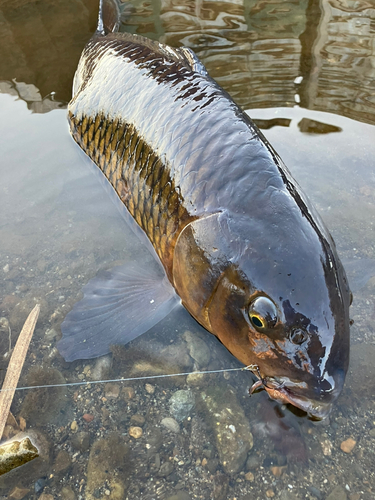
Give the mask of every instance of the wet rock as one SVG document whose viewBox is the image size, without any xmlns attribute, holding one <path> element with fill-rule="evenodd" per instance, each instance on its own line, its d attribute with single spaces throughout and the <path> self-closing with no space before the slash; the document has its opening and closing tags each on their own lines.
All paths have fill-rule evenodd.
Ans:
<svg viewBox="0 0 375 500">
<path fill-rule="evenodd" d="M 129 435 L 135 439 L 138 439 L 142 437 L 143 433 L 142 428 L 140 427 L 135 426 L 131 426 L 129 429 Z"/>
<path fill-rule="evenodd" d="M 163 419 L 162 418 L 161 425 L 162 425 L 167 429 L 171 431 L 171 432 L 178 433 L 180 432 L 180 427 L 178 423 L 175 419 L 168 417 Z"/>
<path fill-rule="evenodd" d="M 189 371 L 193 366 L 193 361 L 189 354 L 187 346 L 185 342 L 178 342 L 170 345 L 160 351 L 160 356 L 169 364 L 176 364 L 179 368 L 179 370 L 185 371 Z"/>
<path fill-rule="evenodd" d="M 15 469 L 1 476 L 0 477 L 0 494 L 2 489 L 6 489 L 13 488 L 15 484 L 20 488 L 29 487 L 31 482 L 35 481 L 35 478 L 41 477 L 47 474 L 50 468 L 50 443 L 46 436 L 41 431 L 34 429 L 30 429 L 27 431 L 16 434 L 12 440 L 17 441 L 21 441 L 26 438 L 29 438 L 32 444 L 38 450 L 39 456 L 31 461 L 22 466 L 22 474 L 20 474 L 19 470 Z"/>
<path fill-rule="evenodd" d="M 120 388 L 119 384 L 113 383 L 107 383 L 106 385 L 105 383 L 104 393 L 106 398 L 109 399 L 115 399 L 119 397 L 120 392 Z"/>
<path fill-rule="evenodd" d="M 69 394 L 66 387 L 50 387 L 46 388 L 34 389 L 27 393 L 21 408 L 20 415 L 31 425 L 37 426 L 49 424 L 67 425 L 72 414 L 72 408 L 69 404 Z M 41 367 L 35 367 L 29 370 L 26 380 L 26 385 L 31 386 L 62 384 L 66 383 L 64 376 L 57 369 Z"/>
<path fill-rule="evenodd" d="M 142 427 L 145 423 L 145 418 L 144 416 L 139 414 L 134 414 L 136 415 L 132 415 L 131 420 L 130 418 L 131 423 L 135 426 Z"/>
<path fill-rule="evenodd" d="M 215 458 L 211 459 L 207 459 L 206 469 L 212 474 L 218 469 L 219 464 L 219 460 Z"/>
<path fill-rule="evenodd" d="M 215 437 L 217 447 L 220 461 L 225 471 L 230 474 L 239 472 L 244 466 L 249 451 L 253 445 L 253 437 L 251 433 L 249 423 L 237 399 L 234 389 L 227 385 L 225 386 L 213 387 L 201 394 L 201 405 L 205 414 L 207 423 L 210 427 Z"/>
<path fill-rule="evenodd" d="M 375 437 L 375 428 L 371 429 L 371 431 L 370 429 L 369 434 L 371 437 Z"/>
<path fill-rule="evenodd" d="M 273 498 L 275 496 L 275 492 L 271 489 L 267 489 L 269 490 L 266 490 L 266 497 L 269 498 Z"/>
<path fill-rule="evenodd" d="M 363 343 L 361 344 L 357 344 L 351 345 L 350 356 L 350 364 L 347 377 L 345 383 L 347 387 L 350 387 L 353 395 L 359 397 L 363 395 L 367 397 L 373 389 L 373 382 L 375 379 L 375 365 L 374 361 L 375 357 L 375 344 Z"/>
<path fill-rule="evenodd" d="M 34 484 L 34 492 L 38 494 L 42 492 L 45 486 L 46 482 L 44 478 L 39 478 Z"/>
<path fill-rule="evenodd" d="M 229 484 L 229 477 L 224 474 L 216 474 L 213 480 L 213 487 L 212 496 L 213 500 L 227 500 L 227 496 Z"/>
<path fill-rule="evenodd" d="M 319 489 L 312 485 L 307 486 L 307 488 L 308 492 L 310 493 L 319 500 L 321 500 L 323 497 L 321 491 Z"/>
<path fill-rule="evenodd" d="M 201 369 L 207 366 L 209 362 L 211 357 L 211 353 L 209 348 L 200 333 L 193 333 L 187 330 L 183 335 L 183 339 L 186 341 L 188 350 L 190 356 L 195 362 L 198 369 Z"/>
<path fill-rule="evenodd" d="M 148 383 L 145 384 L 145 389 L 148 394 L 154 394 L 155 390 L 155 386 L 152 385 Z"/>
<path fill-rule="evenodd" d="M 84 453 L 89 450 L 90 444 L 90 435 L 88 432 L 82 431 L 74 435 L 71 440 L 72 445 L 74 449 L 82 453 Z"/>
<path fill-rule="evenodd" d="M 246 462 L 245 469 L 247 471 L 253 470 L 258 468 L 261 464 L 260 458 L 256 455 L 250 455 L 247 460 Z"/>
<path fill-rule="evenodd" d="M 124 494 L 127 489 L 128 478 L 124 471 L 129 471 L 130 467 L 129 455 L 129 451 L 121 435 L 113 434 L 107 438 L 97 440 L 93 445 L 88 459 L 87 472 L 86 500 L 91 500 L 103 498 L 111 499 L 111 495 Z M 98 493 L 103 486 L 108 486 L 110 491 L 110 495 L 102 494 Z M 117 468 L 121 467 L 121 476 L 117 476 Z"/>
<path fill-rule="evenodd" d="M 3 443 L 0 447 L 0 475 L 11 471 L 12 470 L 17 468 L 38 457 L 38 452 L 37 448 L 33 445 L 28 437 L 26 437 L 20 441 L 14 440 L 8 443 Z"/>
<path fill-rule="evenodd" d="M 331 456 L 333 444 L 332 443 L 329 439 L 326 439 L 321 442 L 321 445 L 324 457 L 325 456 Z"/>
<path fill-rule="evenodd" d="M 38 320 L 38 324 L 43 324 L 46 319 L 46 315 L 48 310 L 48 305 L 47 301 L 43 298 L 37 297 L 32 293 L 30 293 L 30 296 L 26 297 L 15 305 L 11 312 L 9 317 L 9 321 L 11 325 L 12 331 L 20 332 L 24 323 L 30 312 L 35 306 L 37 303 L 40 304 L 40 312 Z"/>
<path fill-rule="evenodd" d="M 133 388 L 131 387 L 123 387 L 121 394 L 122 398 L 126 401 L 132 400 L 135 396 L 135 392 Z"/>
<path fill-rule="evenodd" d="M 174 467 L 173 463 L 168 461 L 161 465 L 158 474 L 159 477 L 166 477 L 170 475 L 174 471 Z"/>
<path fill-rule="evenodd" d="M 254 474 L 251 472 L 247 472 L 245 475 L 245 477 L 246 481 L 253 482 L 255 478 Z"/>
<path fill-rule="evenodd" d="M 39 500 L 54 500 L 54 499 L 53 495 L 46 493 L 42 493 L 39 498 Z"/>
<path fill-rule="evenodd" d="M 20 488 L 16 486 L 12 489 L 12 490 L 9 495 L 9 498 L 13 500 L 22 500 L 30 491 L 29 489 L 25 488 Z"/>
<path fill-rule="evenodd" d="M 172 396 L 169 401 L 170 405 L 170 412 L 173 417 L 179 422 L 184 421 L 189 415 L 191 411 L 195 405 L 195 399 L 194 395 L 192 391 L 184 390 L 180 390 L 175 392 Z"/>
<path fill-rule="evenodd" d="M 72 462 L 71 463 L 71 458 L 69 454 L 66 450 L 60 450 L 54 462 L 53 469 L 54 473 L 57 474 L 66 471 L 70 466 Z"/>
<path fill-rule="evenodd" d="M 75 420 L 71 423 L 70 428 L 72 432 L 76 432 L 78 430 L 78 426 L 77 421 L 75 421 Z"/>
<path fill-rule="evenodd" d="M 356 442 L 354 439 L 350 438 L 348 438 L 348 439 L 340 443 L 340 449 L 344 452 L 348 454 L 351 453 L 354 448 L 356 444 Z"/>
<path fill-rule="evenodd" d="M 346 492 L 344 488 L 338 485 L 332 490 L 326 498 L 326 500 L 347 500 L 347 496 Z"/>
<path fill-rule="evenodd" d="M 165 499 L 168 500 L 192 500 L 192 498 L 186 491 L 180 490 L 175 494 Z"/>
<path fill-rule="evenodd" d="M 76 500 L 76 496 L 73 490 L 69 487 L 63 487 L 61 490 L 60 495 L 61 499 L 64 500 Z"/>
<path fill-rule="evenodd" d="M 147 447 L 149 451 L 149 454 L 153 454 L 157 453 L 160 449 L 163 443 L 163 435 L 159 428 L 154 428 L 149 430 L 147 434 Z"/>
<path fill-rule="evenodd" d="M 91 368 L 90 373 L 90 378 L 95 381 L 104 380 L 108 378 L 110 374 L 112 363 L 112 358 L 110 355 L 106 355 L 99 358 L 95 361 L 94 367 Z"/>
</svg>

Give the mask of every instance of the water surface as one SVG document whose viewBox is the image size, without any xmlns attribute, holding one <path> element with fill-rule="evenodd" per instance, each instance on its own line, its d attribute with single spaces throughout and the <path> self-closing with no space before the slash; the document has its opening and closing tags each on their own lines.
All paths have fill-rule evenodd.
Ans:
<svg viewBox="0 0 375 500">
<path fill-rule="evenodd" d="M 136 2 L 123 28 L 178 46 L 184 44 L 194 48 L 211 73 L 259 125 L 316 206 L 331 231 L 348 270 L 354 292 L 351 365 L 346 385 L 328 421 L 315 424 L 299 413 L 275 404 L 262 392 L 248 398 L 247 391 L 253 380 L 246 371 L 205 376 L 196 380 L 183 376 L 170 379 L 17 392 L 11 409 L 16 418 L 23 417 L 28 427 L 44 445 L 44 456 L 20 471 L 0 478 L 1 496 L 8 497 L 15 487 L 25 489 L 24 498 L 37 498 L 43 492 L 62 498 L 195 499 L 248 499 L 252 498 L 373 500 L 374 496 L 375 433 L 374 362 L 375 356 L 374 307 L 375 135 L 374 30 L 375 8 L 368 2 L 328 1 L 162 2 Z M 0 92 L 0 278 L 1 354 L 9 352 L 9 324 L 13 346 L 27 315 L 37 301 L 41 304 L 41 313 L 19 385 L 88 381 L 98 379 L 240 367 L 239 363 L 214 338 L 197 325 L 183 309 L 176 310 L 159 325 L 132 344 L 103 359 L 65 363 L 55 349 L 63 318 L 80 296 L 81 287 L 99 271 L 134 258 L 146 266 L 151 256 L 128 228 L 110 190 L 69 136 L 64 103 L 69 99 L 72 78 L 79 54 L 95 26 L 96 2 L 15 2 L 4 0 L 0 7 Z M 215 438 L 215 419 L 207 410 L 208 398 L 215 398 L 220 408 L 232 400 L 238 418 L 246 420 L 254 436 L 254 446 L 236 472 L 229 472 Z M 180 389 L 192 392 L 196 403 L 175 434 L 160 422 L 170 416 L 170 397 Z M 341 450 L 340 445 L 350 438 L 356 442 L 349 454 Z M 130 427 L 143 428 L 140 439 L 129 436 Z M 0 373 L 5 374 L 8 358 L 1 357 Z"/>
</svg>

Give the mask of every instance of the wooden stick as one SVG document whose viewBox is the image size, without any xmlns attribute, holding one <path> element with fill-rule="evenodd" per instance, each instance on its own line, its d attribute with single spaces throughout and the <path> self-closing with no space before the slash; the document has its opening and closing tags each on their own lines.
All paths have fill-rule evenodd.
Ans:
<svg viewBox="0 0 375 500">
<path fill-rule="evenodd" d="M 14 395 L 25 360 L 28 349 L 40 311 L 40 306 L 38 303 L 28 316 L 19 336 L 9 363 L 6 374 L 0 394 L 0 439 L 2 437 L 10 409 Z"/>
</svg>

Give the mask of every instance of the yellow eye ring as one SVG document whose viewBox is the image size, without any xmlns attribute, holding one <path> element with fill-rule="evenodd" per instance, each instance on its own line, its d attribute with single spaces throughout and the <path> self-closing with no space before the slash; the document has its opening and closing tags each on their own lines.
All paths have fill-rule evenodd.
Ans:
<svg viewBox="0 0 375 500">
<path fill-rule="evenodd" d="M 263 331 L 275 327 L 278 321 L 278 312 L 276 306 L 270 298 L 263 296 L 258 296 L 250 303 L 248 313 L 249 318 L 252 325 L 256 330 Z"/>
<path fill-rule="evenodd" d="M 250 320 L 254 327 L 261 329 L 262 329 L 266 326 L 265 325 L 264 319 L 259 316 L 260 315 L 251 314 L 250 316 Z"/>
</svg>

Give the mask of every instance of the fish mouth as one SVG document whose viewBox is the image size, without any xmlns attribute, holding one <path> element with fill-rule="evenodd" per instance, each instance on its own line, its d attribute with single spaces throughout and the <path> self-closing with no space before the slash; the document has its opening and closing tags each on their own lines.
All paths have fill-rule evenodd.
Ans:
<svg viewBox="0 0 375 500">
<path fill-rule="evenodd" d="M 304 382 L 294 382 L 286 377 L 261 377 L 258 369 L 254 374 L 260 379 L 252 385 L 249 391 L 250 395 L 259 388 L 264 388 L 272 399 L 282 404 L 290 404 L 306 412 L 311 419 L 318 420 L 323 420 L 328 416 L 332 408 L 332 401 L 327 402 L 315 400 L 299 394 L 296 391 L 307 390 L 309 386 Z"/>
</svg>

